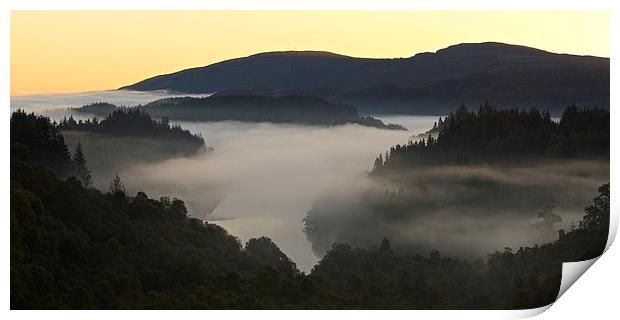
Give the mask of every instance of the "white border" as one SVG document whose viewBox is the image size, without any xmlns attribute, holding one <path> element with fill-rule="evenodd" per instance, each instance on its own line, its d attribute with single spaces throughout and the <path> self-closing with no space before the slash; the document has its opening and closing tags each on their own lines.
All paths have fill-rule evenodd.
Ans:
<svg viewBox="0 0 620 320">
<path fill-rule="evenodd" d="M 532 0 L 510 1 L 476 0 L 467 1 L 457 0 L 431 1 L 373 1 L 369 0 L 341 1 L 317 0 L 311 1 L 253 0 L 201 1 L 177 0 L 173 1 L 157 0 L 131 2 L 120 0 L 75 1 L 69 0 L 46 1 L 42 0 L 4 0 L 0 4 L 0 63 L 2 72 L 0 78 L 0 93 L 6 109 L 5 114 L 0 120 L 3 129 L 2 168 L 3 176 L 0 193 L 3 199 L 2 263 L 0 269 L 2 288 L 0 295 L 7 316 L 18 319 L 44 318 L 49 319 L 81 319 L 86 318 L 107 320 L 111 317 L 131 318 L 141 316 L 153 319 L 221 317 L 226 318 L 279 319 L 315 319 L 319 317 L 352 317 L 366 319 L 381 317 L 415 317 L 439 319 L 488 319 L 528 317 L 541 313 L 545 308 L 521 311 L 312 311 L 301 312 L 289 311 L 282 312 L 266 311 L 262 312 L 242 311 L 121 311 L 92 312 L 68 311 L 51 312 L 21 311 L 9 311 L 9 245 L 10 241 L 9 206 L 9 113 L 10 99 L 9 95 L 10 75 L 10 10 L 50 10 L 64 9 L 85 10 L 89 9 L 192 10 L 202 9 L 261 10 L 275 9 L 282 10 L 428 10 L 611 10 L 612 39 L 618 39 L 619 21 L 618 2 L 597 0 L 561 0 L 552 1 Z M 548 319 L 609 317 L 617 312 L 616 307 L 619 282 L 616 271 L 620 270 L 619 251 L 613 245 L 587 273 L 547 312 L 540 317 Z M 614 62 L 618 55 L 618 41 L 611 41 L 611 88 L 618 88 L 618 64 Z M 617 95 L 611 90 L 612 142 L 619 134 L 615 109 L 618 104 Z M 612 231 L 614 235 L 618 224 L 618 211 L 612 202 Z M 618 151 L 611 149 L 611 163 L 618 161 Z M 617 181 L 617 171 L 611 165 L 611 180 Z M 616 188 L 612 183 L 612 195 Z"/>
</svg>

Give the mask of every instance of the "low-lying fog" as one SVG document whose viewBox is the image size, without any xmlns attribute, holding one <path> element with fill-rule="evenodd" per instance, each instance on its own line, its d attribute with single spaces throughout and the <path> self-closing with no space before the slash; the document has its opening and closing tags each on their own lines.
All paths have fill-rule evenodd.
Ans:
<svg viewBox="0 0 620 320">
<path fill-rule="evenodd" d="M 398 171 L 397 176 L 370 179 L 361 177 L 347 189 L 328 190 L 315 202 L 306 219 L 307 232 L 316 253 L 322 255 L 336 242 L 362 247 L 377 247 L 383 237 L 388 237 L 396 248 L 426 254 L 436 249 L 445 255 L 474 259 L 507 247 L 517 249 L 522 246 L 551 242 L 558 238 L 557 230 L 577 223 L 584 215 L 584 207 L 592 202 L 599 186 L 609 180 L 609 162 L 601 160 L 541 160 L 508 165 L 444 165 L 416 167 Z M 538 214 L 546 209 L 548 222 L 559 216 L 560 220 L 546 226 Z"/>
<path fill-rule="evenodd" d="M 140 104 L 144 104 L 159 99 L 169 97 L 189 96 L 202 97 L 210 94 L 199 94 L 195 95 L 187 94 L 177 94 L 164 91 L 154 91 L 146 92 L 126 90 L 110 90 L 106 91 L 95 91 L 76 93 L 44 94 L 16 96 L 11 96 L 11 110 L 19 108 L 38 113 L 44 113 L 50 117 L 59 116 L 62 118 L 66 113 L 65 108 L 78 107 L 96 102 L 106 102 L 114 104 L 118 106 L 134 106 Z"/>
<path fill-rule="evenodd" d="M 165 193 L 185 199 L 192 208 L 209 208 L 201 202 L 213 202 L 212 195 L 222 196 L 222 200 L 208 218 L 206 212 L 192 210 L 193 215 L 221 225 L 245 242 L 248 238 L 264 235 L 272 238 L 285 253 L 296 262 L 302 270 L 308 271 L 318 260 L 304 234 L 302 221 L 314 201 L 325 190 L 335 188 L 346 188 L 351 179 L 370 169 L 376 156 L 385 150 L 386 146 L 406 141 L 412 132 L 423 131 L 435 120 L 427 117 L 427 125 L 409 132 L 382 130 L 354 125 L 338 126 L 333 128 L 230 122 L 204 123 L 180 123 L 183 127 L 203 134 L 209 146 L 215 147 L 213 152 L 189 159 L 175 159 L 130 169 L 122 173 L 129 186 L 141 186 L 147 194 Z"/>
</svg>

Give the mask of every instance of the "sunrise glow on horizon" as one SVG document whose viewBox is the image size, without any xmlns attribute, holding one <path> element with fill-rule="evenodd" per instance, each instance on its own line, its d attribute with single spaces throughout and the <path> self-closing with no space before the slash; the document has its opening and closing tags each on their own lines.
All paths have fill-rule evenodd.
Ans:
<svg viewBox="0 0 620 320">
<path fill-rule="evenodd" d="M 11 15 L 11 95 L 75 92 L 114 89 L 154 76 L 262 52 L 293 50 L 318 50 L 358 57 L 388 58 L 409 57 L 421 52 L 432 52 L 454 44 L 493 41 L 528 46 L 554 52 L 609 57 L 609 14 L 604 11 L 304 11 L 14 11 Z"/>
</svg>

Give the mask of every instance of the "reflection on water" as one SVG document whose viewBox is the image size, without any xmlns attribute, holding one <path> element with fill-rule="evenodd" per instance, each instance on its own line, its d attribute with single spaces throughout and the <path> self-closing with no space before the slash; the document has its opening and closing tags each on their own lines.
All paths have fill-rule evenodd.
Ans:
<svg viewBox="0 0 620 320">
<path fill-rule="evenodd" d="M 300 270 L 307 272 L 318 262 L 319 258 L 312 253 L 311 244 L 307 241 L 302 229 L 302 219 L 282 217 L 267 217 L 243 218 L 237 218 L 225 220 L 209 220 L 210 223 L 214 223 L 223 227 L 231 234 L 239 238 L 243 245 L 251 238 L 257 238 L 263 236 L 267 236 L 277 244 L 281 250 L 287 254 L 297 265 Z"/>
</svg>

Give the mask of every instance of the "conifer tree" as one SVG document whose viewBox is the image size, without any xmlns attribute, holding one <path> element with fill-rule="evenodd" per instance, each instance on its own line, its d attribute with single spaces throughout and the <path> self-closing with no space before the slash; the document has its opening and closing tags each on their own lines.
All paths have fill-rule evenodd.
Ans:
<svg viewBox="0 0 620 320">
<path fill-rule="evenodd" d="M 382 167 L 383 167 L 384 162 L 383 159 L 382 154 L 378 154 L 380 155 L 375 159 L 374 166 L 374 170 L 378 170 Z"/>
<path fill-rule="evenodd" d="M 119 175 L 117 174 L 116 174 L 110 183 L 109 188 L 109 192 L 113 195 L 121 195 L 125 196 L 127 192 L 126 188 Z"/>
<path fill-rule="evenodd" d="M 72 161 L 74 172 L 76 176 L 82 183 L 86 189 L 92 185 L 92 176 L 90 171 L 87 166 L 87 160 L 83 152 L 81 142 L 78 142 L 73 157 Z"/>
</svg>

